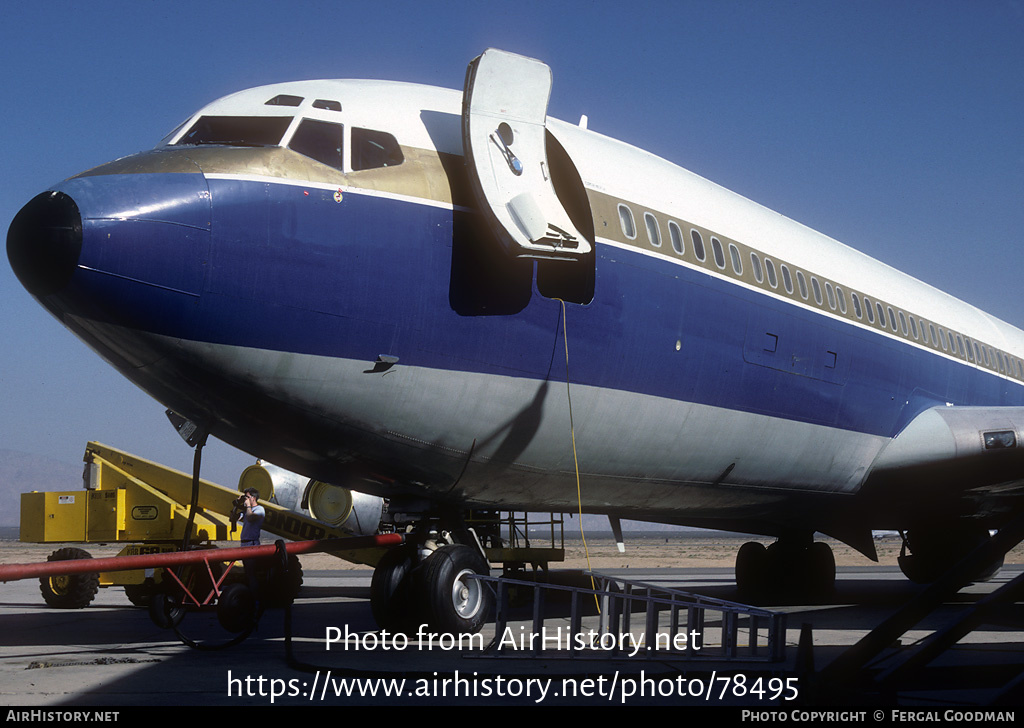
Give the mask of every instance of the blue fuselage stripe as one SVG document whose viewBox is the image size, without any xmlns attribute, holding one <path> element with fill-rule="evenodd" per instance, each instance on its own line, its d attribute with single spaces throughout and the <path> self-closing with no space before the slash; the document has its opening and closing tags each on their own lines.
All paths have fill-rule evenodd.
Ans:
<svg viewBox="0 0 1024 728">
<path fill-rule="evenodd" d="M 565 380 L 560 303 L 539 294 L 531 281 L 527 304 L 512 315 L 462 315 L 451 304 L 454 214 L 450 209 L 347 192 L 339 202 L 330 190 L 215 177 L 208 180 L 211 214 L 208 259 L 204 240 L 190 238 L 184 248 L 195 268 L 205 270 L 200 300 L 131 282 L 131 271 L 102 267 L 111 277 L 80 271 L 79 288 L 108 302 L 107 310 L 123 324 L 179 339 L 374 362 L 381 353 L 398 357 L 401 365 L 539 379 Z M 1023 405 L 1024 388 L 1018 383 L 881 334 L 661 258 L 609 245 L 597 244 L 595 297 L 589 305 L 567 305 L 571 382 L 756 413 L 890 437 L 920 411 L 936 404 Z M 168 256 L 185 225 L 146 225 L 148 238 L 169 238 L 152 249 Z M 153 260 L 146 267 L 182 269 L 183 260 Z M 118 222 L 104 219 L 95 231 L 107 231 Z M 159 184 L 158 175 L 140 175 L 147 185 Z M 101 252 L 91 255 L 95 261 L 113 260 Z M 103 246 L 98 233 L 85 243 Z M 65 184 L 74 197 L 76 179 Z"/>
</svg>

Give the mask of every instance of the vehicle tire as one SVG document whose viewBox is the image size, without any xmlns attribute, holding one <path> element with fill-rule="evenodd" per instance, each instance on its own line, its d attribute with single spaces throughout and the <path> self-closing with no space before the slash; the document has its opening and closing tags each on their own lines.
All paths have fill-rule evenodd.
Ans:
<svg viewBox="0 0 1024 728">
<path fill-rule="evenodd" d="M 414 564 L 413 550 L 407 546 L 388 550 L 380 560 L 374 571 L 371 582 L 371 611 L 379 628 L 396 631 L 403 631 L 414 623 L 414 605 L 410 599 L 410 577 Z"/>
<path fill-rule="evenodd" d="M 130 602 L 137 607 L 148 607 L 154 595 L 158 589 L 156 582 L 152 577 L 147 577 L 141 584 L 126 584 L 124 587 L 125 593 Z"/>
<path fill-rule="evenodd" d="M 489 617 L 494 604 L 494 595 L 488 584 L 482 581 L 466 577 L 471 574 L 489 575 L 489 565 L 475 548 L 461 544 L 440 546 L 422 564 L 418 565 L 413 575 L 415 593 L 422 601 L 424 622 L 435 632 L 446 634 L 477 633 Z"/>
<path fill-rule="evenodd" d="M 274 608 L 281 608 L 291 604 L 300 592 L 303 582 L 303 574 L 301 564 L 296 554 L 288 554 L 288 570 L 284 573 L 276 559 L 268 568 L 266 574 L 266 582 L 261 600 L 266 606 Z"/>
<path fill-rule="evenodd" d="M 40 591 L 45 602 L 51 607 L 66 609 L 79 609 L 89 605 L 99 590 L 98 573 L 86 573 L 84 574 L 62 575 L 40 578 Z M 86 559 L 92 558 L 88 552 L 79 548 L 68 547 L 55 550 L 46 561 L 56 561 Z"/>
<path fill-rule="evenodd" d="M 233 583 L 226 586 L 221 592 L 217 605 L 217 617 L 220 624 L 227 632 L 240 633 L 252 627 L 256 621 L 257 611 L 256 597 L 247 584 Z"/>
<path fill-rule="evenodd" d="M 152 597 L 148 606 L 148 611 L 152 622 L 160 629 L 170 629 L 180 624 L 186 613 L 186 609 L 178 603 L 163 590 L 158 590 Z"/>
</svg>

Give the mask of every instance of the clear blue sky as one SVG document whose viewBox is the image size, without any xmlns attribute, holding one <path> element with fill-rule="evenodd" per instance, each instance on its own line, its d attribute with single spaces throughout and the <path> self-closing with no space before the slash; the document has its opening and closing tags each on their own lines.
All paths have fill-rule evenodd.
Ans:
<svg viewBox="0 0 1024 728">
<path fill-rule="evenodd" d="M 21 205 L 50 184 L 94 165 L 147 148 L 200 106 L 222 95 L 253 85 L 306 78 L 385 78 L 461 88 L 467 62 L 489 45 L 543 59 L 554 71 L 550 115 L 572 121 L 587 113 L 592 129 L 643 147 L 1023 327 L 1021 231 L 1024 227 L 1024 6 L 1019 0 L 959 2 L 685 2 L 300 2 L 62 2 L 4 3 L 0 42 L 3 142 L 0 213 L 4 231 Z M 167 425 L 161 406 L 137 390 L 47 315 L 18 284 L 4 258 L 0 266 L 0 446 L 75 462 L 91 438 L 189 470 L 192 454 Z M 208 448 L 204 475 L 231 485 L 250 458 L 216 442 Z"/>
</svg>

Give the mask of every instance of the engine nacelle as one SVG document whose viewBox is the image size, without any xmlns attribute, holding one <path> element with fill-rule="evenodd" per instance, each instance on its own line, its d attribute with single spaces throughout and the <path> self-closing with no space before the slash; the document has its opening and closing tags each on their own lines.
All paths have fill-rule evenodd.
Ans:
<svg viewBox="0 0 1024 728">
<path fill-rule="evenodd" d="M 372 535 L 377 533 L 384 511 L 384 498 L 365 494 L 343 487 L 308 478 L 269 463 L 258 463 L 245 469 L 239 478 L 238 491 L 253 487 L 259 492 L 261 498 L 295 511 L 309 515 L 315 519 L 355 535 Z"/>
</svg>

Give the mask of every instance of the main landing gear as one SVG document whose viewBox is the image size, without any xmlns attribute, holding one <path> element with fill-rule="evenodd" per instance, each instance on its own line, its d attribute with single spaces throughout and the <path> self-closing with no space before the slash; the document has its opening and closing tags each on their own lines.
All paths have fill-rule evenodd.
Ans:
<svg viewBox="0 0 1024 728">
<path fill-rule="evenodd" d="M 834 589 L 836 570 L 834 556 L 830 546 L 823 542 L 813 542 L 810 537 L 803 538 L 785 537 L 766 547 L 758 542 L 746 542 L 737 553 L 735 572 L 737 586 L 741 599 L 754 600 L 783 597 L 799 597 L 822 598 L 828 596 Z"/>
<path fill-rule="evenodd" d="M 898 563 L 905 576 L 916 583 L 926 584 L 936 581 L 952 567 L 990 538 L 988 530 L 980 526 L 968 524 L 946 524 L 941 527 L 916 527 L 900 534 L 903 540 Z M 998 573 L 1003 563 L 1001 556 L 997 561 L 991 564 L 975 577 L 975 581 L 986 581 Z"/>
<path fill-rule="evenodd" d="M 486 583 L 471 576 L 489 574 L 490 567 L 471 533 L 467 532 L 464 542 L 456 542 L 451 533 L 432 533 L 423 543 L 404 546 L 388 551 L 377 566 L 371 582 L 371 609 L 380 629 L 413 633 L 423 623 L 434 633 L 476 633 L 482 628 L 494 606 L 494 594 Z"/>
</svg>

